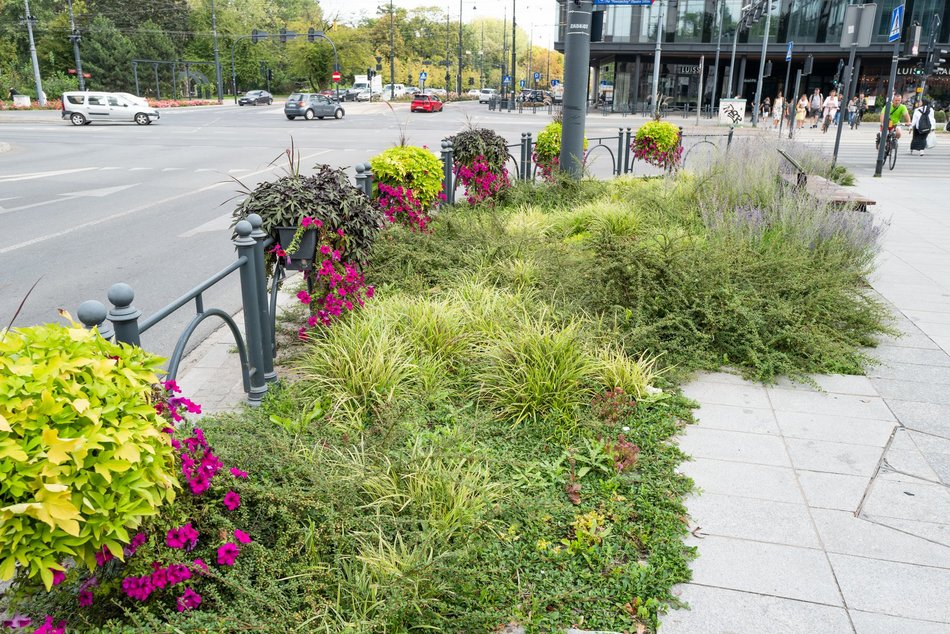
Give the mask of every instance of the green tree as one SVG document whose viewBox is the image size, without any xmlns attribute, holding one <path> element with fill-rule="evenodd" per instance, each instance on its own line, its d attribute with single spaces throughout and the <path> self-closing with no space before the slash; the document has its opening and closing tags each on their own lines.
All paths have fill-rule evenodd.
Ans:
<svg viewBox="0 0 950 634">
<path fill-rule="evenodd" d="M 105 90 L 120 91 L 134 91 L 131 61 L 135 57 L 132 41 L 116 28 L 109 18 L 98 16 L 90 23 L 89 28 L 83 39 L 83 63 L 84 71 L 90 73 L 91 77 L 87 82 L 87 87 Z"/>
</svg>

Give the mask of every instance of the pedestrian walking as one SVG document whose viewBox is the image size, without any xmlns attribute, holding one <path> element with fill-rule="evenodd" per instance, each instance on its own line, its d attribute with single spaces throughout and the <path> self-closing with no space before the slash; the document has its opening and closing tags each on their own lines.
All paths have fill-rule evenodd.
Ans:
<svg viewBox="0 0 950 634">
<path fill-rule="evenodd" d="M 759 108 L 759 117 L 761 120 L 768 121 L 770 116 L 771 108 L 771 101 L 769 97 L 765 97 L 762 103 Z"/>
<path fill-rule="evenodd" d="M 810 110 L 809 114 L 813 119 L 812 128 L 817 128 L 818 126 L 819 118 L 822 112 L 822 108 L 824 101 L 824 97 L 821 93 L 819 88 L 815 88 L 809 102 Z"/>
<path fill-rule="evenodd" d="M 910 152 L 918 151 L 919 155 L 923 156 L 926 149 L 932 147 L 934 143 L 933 137 L 936 126 L 934 111 L 927 99 L 922 99 L 920 107 L 915 109 L 911 125 L 913 134 L 910 147 Z"/>
<path fill-rule="evenodd" d="M 807 95 L 803 93 L 798 101 L 796 105 L 796 112 L 795 119 L 798 129 L 802 129 L 807 115 L 808 115 L 809 103 Z"/>
<path fill-rule="evenodd" d="M 867 110 L 867 100 L 863 92 L 859 94 L 857 101 L 857 106 L 856 115 L 852 123 L 852 129 L 859 128 L 862 119 Z"/>
<path fill-rule="evenodd" d="M 772 114 L 773 117 L 772 128 L 778 128 L 781 120 L 785 114 L 786 110 L 783 96 L 781 95 L 777 95 L 773 103 Z"/>
<path fill-rule="evenodd" d="M 853 130 L 854 126 L 854 119 L 856 115 L 857 109 L 857 97 L 852 97 L 848 105 L 847 111 L 848 113 L 848 123 Z"/>
</svg>

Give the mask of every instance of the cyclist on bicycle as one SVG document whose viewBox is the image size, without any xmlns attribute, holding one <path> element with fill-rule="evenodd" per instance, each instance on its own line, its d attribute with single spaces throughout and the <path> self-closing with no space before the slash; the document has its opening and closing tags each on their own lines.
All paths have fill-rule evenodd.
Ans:
<svg viewBox="0 0 950 634">
<path fill-rule="evenodd" d="M 899 127 L 902 119 L 907 126 L 911 123 L 911 118 L 908 109 L 902 102 L 902 95 L 896 92 L 893 96 L 893 101 L 891 106 L 887 129 L 894 130 L 895 136 L 899 139 L 901 135 Z M 879 132 L 876 139 L 876 145 L 880 143 L 881 133 Z M 883 129 L 884 111 L 881 115 L 882 131 Z"/>
</svg>

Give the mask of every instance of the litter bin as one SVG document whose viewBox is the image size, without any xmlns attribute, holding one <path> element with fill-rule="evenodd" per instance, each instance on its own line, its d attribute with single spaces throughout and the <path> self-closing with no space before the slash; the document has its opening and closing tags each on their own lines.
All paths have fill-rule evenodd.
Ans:
<svg viewBox="0 0 950 634">
<path fill-rule="evenodd" d="M 17 94 L 13 96 L 13 103 L 14 107 L 22 107 L 29 108 L 31 105 L 31 100 L 29 95 Z"/>
</svg>

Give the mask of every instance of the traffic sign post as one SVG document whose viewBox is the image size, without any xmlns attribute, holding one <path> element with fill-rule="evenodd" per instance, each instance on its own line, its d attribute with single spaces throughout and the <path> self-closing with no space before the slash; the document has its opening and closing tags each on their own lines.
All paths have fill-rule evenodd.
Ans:
<svg viewBox="0 0 950 634">
<path fill-rule="evenodd" d="M 332 78 L 333 82 L 338 83 L 341 81 L 341 73 L 338 71 L 334 71 L 332 74 Z"/>
<path fill-rule="evenodd" d="M 900 38 L 902 22 L 904 14 L 904 5 L 900 4 L 892 12 L 888 41 L 894 44 L 888 87 L 888 92 L 884 108 L 878 151 L 878 155 L 875 167 L 874 177 L 881 177 L 883 168 L 887 133 L 893 96 L 900 51 Z"/>
<path fill-rule="evenodd" d="M 519 84 L 520 88 L 524 89 L 526 85 L 526 81 L 523 79 L 521 80 L 519 80 Z"/>
<path fill-rule="evenodd" d="M 789 41 L 785 60 L 787 62 L 791 62 L 792 60 L 792 53 L 794 45 L 794 41 Z"/>
<path fill-rule="evenodd" d="M 419 73 L 420 87 L 423 92 L 425 89 L 425 83 L 428 77 L 427 72 L 423 71 Z"/>
<path fill-rule="evenodd" d="M 510 84 L 511 82 L 511 76 L 509 75 L 505 75 L 503 78 L 503 84 Z"/>
<path fill-rule="evenodd" d="M 540 80 L 541 76 L 540 72 L 535 72 L 533 76 L 534 78 L 534 85 L 536 89 L 537 87 L 537 82 Z"/>
</svg>

